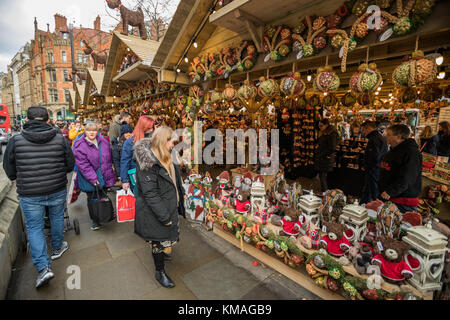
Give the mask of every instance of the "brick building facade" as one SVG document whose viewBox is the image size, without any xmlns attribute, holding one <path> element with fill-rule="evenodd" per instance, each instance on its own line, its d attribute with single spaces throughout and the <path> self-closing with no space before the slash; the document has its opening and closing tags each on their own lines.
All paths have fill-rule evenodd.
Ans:
<svg viewBox="0 0 450 320">
<path fill-rule="evenodd" d="M 35 31 L 35 35 L 34 39 L 31 43 L 31 58 L 30 63 L 31 89 L 32 100 L 35 104 L 47 107 L 52 118 L 55 119 L 63 114 L 63 109 L 68 109 L 70 96 L 69 90 L 74 88 L 71 81 L 72 67 L 71 48 L 69 30 L 66 17 L 55 13 L 55 30 L 51 32 L 47 23 L 47 31 L 40 30 L 36 18 L 34 23 Z M 94 28 L 85 28 L 81 26 L 73 28 L 74 46 L 74 59 L 75 67 L 79 70 L 85 70 L 93 67 L 93 62 L 91 57 L 85 55 L 83 51 L 84 47 L 82 40 L 86 40 L 95 52 L 106 50 L 106 53 L 109 49 L 112 37 L 110 33 L 101 31 L 100 27 L 101 23 L 99 16 L 94 22 Z"/>
</svg>

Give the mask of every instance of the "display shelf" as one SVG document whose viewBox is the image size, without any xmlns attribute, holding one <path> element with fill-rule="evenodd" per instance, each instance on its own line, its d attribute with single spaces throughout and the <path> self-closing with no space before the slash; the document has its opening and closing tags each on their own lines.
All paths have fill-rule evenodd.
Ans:
<svg viewBox="0 0 450 320">
<path fill-rule="evenodd" d="M 222 230 L 218 227 L 215 224 L 213 230 L 214 233 L 235 246 L 242 249 L 243 248 L 245 252 L 269 267 L 284 275 L 290 279 L 321 298 L 327 300 L 344 300 L 344 297 L 329 290 L 317 286 L 311 278 L 306 274 L 300 271 L 296 271 L 279 260 L 263 252 L 248 244 L 244 243 L 242 248 L 240 241 L 230 234 Z"/>
<path fill-rule="evenodd" d="M 443 179 L 437 178 L 439 177 L 434 176 L 430 173 L 422 173 L 422 177 L 423 176 L 429 179 L 442 184 L 449 185 L 450 185 L 449 181 Z"/>
</svg>

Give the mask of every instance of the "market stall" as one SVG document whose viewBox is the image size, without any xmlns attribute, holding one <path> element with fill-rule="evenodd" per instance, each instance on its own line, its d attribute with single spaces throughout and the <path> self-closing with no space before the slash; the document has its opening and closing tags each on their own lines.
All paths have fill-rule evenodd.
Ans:
<svg viewBox="0 0 450 320">
<path fill-rule="evenodd" d="M 446 2 L 396 1 L 376 2 L 380 7 L 381 26 L 375 29 L 367 24 L 373 13 L 366 10 L 371 1 L 285 1 L 279 4 L 268 1 L 234 0 L 222 7 L 215 1 L 181 2 L 172 22 L 151 63 L 158 71 L 158 82 L 185 85 L 187 77 L 190 81 L 189 92 L 184 91 L 181 99 L 168 100 L 168 105 L 175 103 L 180 122 L 191 128 L 195 120 L 202 122 L 203 129 L 268 129 L 267 141 L 269 146 L 272 129 L 280 129 L 278 151 L 282 170 L 275 174 L 265 174 L 263 165 L 249 163 L 250 153 L 243 164 L 232 165 L 220 174 L 221 164 L 201 164 L 188 173 L 184 186 L 188 196 L 185 205 L 190 220 L 202 223 L 217 234 L 326 299 L 343 297 L 355 299 L 431 299 L 438 290 L 447 255 L 447 236 L 436 230 L 435 211 L 440 204 L 423 197 L 419 213 L 400 214 L 393 203 L 372 203 L 362 207 L 354 203 L 354 198 L 359 198 L 363 183 L 362 159 L 367 140 L 358 133 L 349 131 L 367 119 L 379 121 L 407 123 L 416 134 L 420 126 L 441 115 L 440 110 L 448 106 L 449 92 L 445 73 L 450 55 L 448 51 L 449 24 L 444 12 L 450 8 Z M 334 170 L 329 176 L 331 190 L 324 196 L 317 196 L 303 189 L 298 178 L 315 176 L 314 164 L 318 131 L 317 121 L 327 117 L 338 130 L 341 138 Z M 385 270 L 386 257 L 382 247 L 397 250 L 398 261 L 407 271 L 396 275 L 397 284 L 390 283 L 392 276 Z M 443 185 L 433 185 L 434 191 L 440 193 L 441 202 L 449 201 L 448 180 L 442 180 Z M 366 273 L 377 268 L 382 275 L 374 278 Z M 171 108 L 163 104 L 155 106 L 162 114 Z M 436 166 L 435 173 L 442 177 L 442 166 Z M 385 229 L 387 215 L 391 229 Z M 380 287 L 374 287 L 371 281 L 379 281 Z M 253 142 L 244 140 L 246 146 Z"/>
</svg>

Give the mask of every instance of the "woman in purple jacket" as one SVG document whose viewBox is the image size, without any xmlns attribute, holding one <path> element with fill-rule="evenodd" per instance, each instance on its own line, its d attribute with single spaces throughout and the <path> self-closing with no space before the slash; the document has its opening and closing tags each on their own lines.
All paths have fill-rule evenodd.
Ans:
<svg viewBox="0 0 450 320">
<path fill-rule="evenodd" d="M 100 154 L 99 149 L 100 147 L 102 152 L 101 171 L 105 181 L 105 188 L 113 186 L 116 181 L 112 166 L 112 160 L 110 143 L 100 135 L 98 133 L 96 123 L 88 123 L 85 128 L 85 134 L 74 143 L 73 150 L 75 157 L 78 170 L 93 186 L 98 185 L 99 183 L 96 172 L 99 167 L 99 156 Z M 88 199 L 88 208 L 92 223 L 91 230 L 97 230 L 100 228 L 100 224 L 93 217 L 92 210 L 90 203 L 96 192 L 86 192 Z"/>
</svg>

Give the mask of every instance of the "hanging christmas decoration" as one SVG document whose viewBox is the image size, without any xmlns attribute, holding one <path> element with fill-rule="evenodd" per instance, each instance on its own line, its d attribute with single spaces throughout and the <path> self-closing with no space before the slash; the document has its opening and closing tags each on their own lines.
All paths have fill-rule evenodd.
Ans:
<svg viewBox="0 0 450 320">
<path fill-rule="evenodd" d="M 227 84 L 226 87 L 223 92 L 223 97 L 228 101 L 234 101 L 232 100 L 236 99 L 237 93 L 236 91 L 231 84 Z"/>
<path fill-rule="evenodd" d="M 333 69 L 329 66 L 324 66 L 326 67 L 322 67 L 317 70 L 317 74 L 314 80 L 313 81 L 313 86 L 316 91 L 327 92 L 334 91 L 338 89 L 340 85 L 340 80 L 336 73 L 331 70 Z"/>
<path fill-rule="evenodd" d="M 205 69 L 199 57 L 195 57 L 191 63 L 190 69 L 191 71 L 189 74 L 194 82 L 198 82 L 201 81 L 203 74 L 204 76 Z"/>
<path fill-rule="evenodd" d="M 382 81 L 382 76 L 376 68 L 376 63 L 371 63 L 369 64 L 363 64 L 359 66 L 358 71 L 354 74 L 350 80 L 350 87 L 353 92 L 358 94 L 363 93 L 368 93 L 376 91 L 380 85 Z"/>
<path fill-rule="evenodd" d="M 219 54 L 219 58 L 220 64 L 216 72 L 217 72 L 218 75 L 224 75 L 226 79 L 227 78 L 229 74 L 230 74 L 237 68 L 235 67 L 238 62 L 238 57 L 237 50 L 236 48 L 232 48 L 226 47 L 227 48 L 223 48 Z"/>
<path fill-rule="evenodd" d="M 280 25 L 275 28 L 273 26 L 269 26 L 266 30 L 265 34 L 263 38 L 264 45 L 263 46 L 265 53 L 269 53 L 268 54 L 265 59 L 265 63 L 270 60 L 277 61 L 286 56 L 290 53 L 291 49 L 292 41 L 292 33 L 289 27 Z"/>
<path fill-rule="evenodd" d="M 255 98 L 257 94 L 257 88 L 247 80 L 245 80 L 243 85 L 239 88 L 237 93 L 239 98 L 246 100 L 250 100 Z"/>
<path fill-rule="evenodd" d="M 411 59 L 404 62 L 394 70 L 392 77 L 393 82 L 395 86 L 400 87 L 407 87 L 427 84 L 433 81 L 436 77 L 437 71 L 437 66 L 435 60 L 436 59 L 424 57 L 424 53 L 420 50 L 413 52 Z"/>
<path fill-rule="evenodd" d="M 276 95 L 279 91 L 279 87 L 277 83 L 274 79 L 266 79 L 262 76 L 260 79 L 260 84 L 258 88 L 258 94 L 262 97 L 272 97 Z"/>
<path fill-rule="evenodd" d="M 257 61 L 258 53 L 254 44 L 252 41 L 246 40 L 248 41 L 243 41 L 243 42 L 238 49 L 237 52 L 238 61 L 237 66 L 238 71 L 243 72 L 252 69 L 256 62 Z"/>
<path fill-rule="evenodd" d="M 323 41 L 318 41 L 319 47 L 314 47 L 313 44 L 314 39 L 320 34 L 325 31 L 326 27 L 325 24 L 326 20 L 322 17 L 320 17 L 314 20 L 314 24 L 311 20 L 313 19 L 309 16 L 305 18 L 308 28 L 306 41 L 301 34 L 293 34 L 292 37 L 294 40 L 300 42 L 302 49 L 297 56 L 298 60 L 299 58 L 312 56 L 315 54 L 315 50 L 322 48 L 318 48 L 323 44 Z"/>
<path fill-rule="evenodd" d="M 290 73 L 285 77 L 281 79 L 280 88 L 281 92 L 282 92 L 288 96 L 301 95 L 303 95 L 305 91 L 306 87 L 306 86 L 303 80 L 301 80 L 299 71 L 294 73 L 295 74 Z"/>
</svg>

